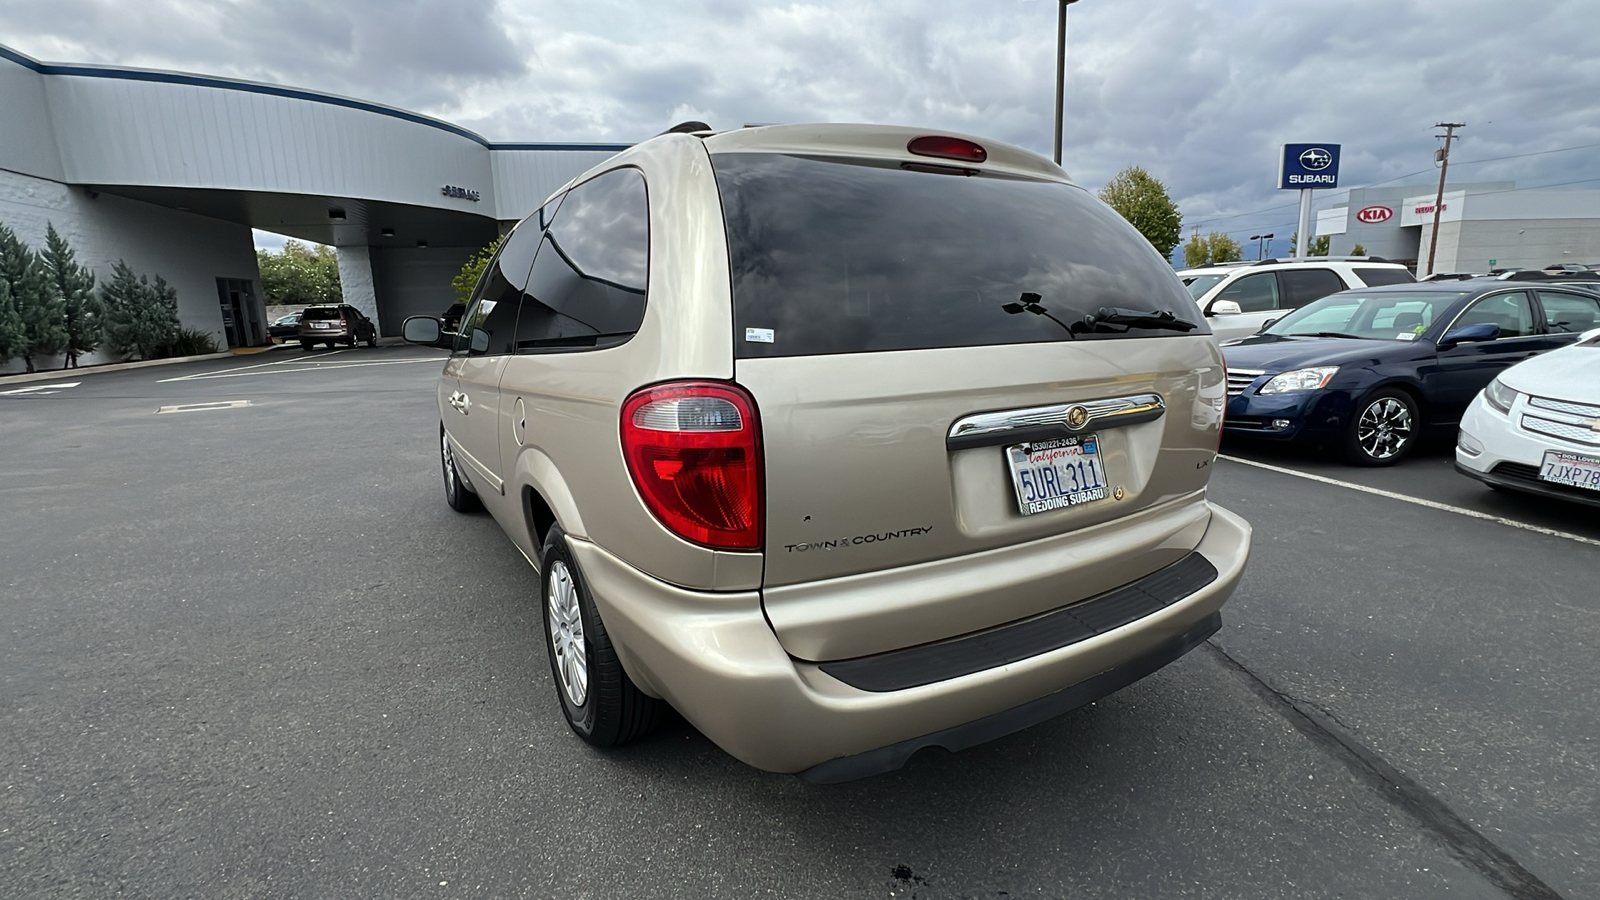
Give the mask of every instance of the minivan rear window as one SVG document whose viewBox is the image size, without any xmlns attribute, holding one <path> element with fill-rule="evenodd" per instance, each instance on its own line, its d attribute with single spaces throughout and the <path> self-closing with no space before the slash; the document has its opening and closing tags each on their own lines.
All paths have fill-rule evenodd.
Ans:
<svg viewBox="0 0 1600 900">
<path fill-rule="evenodd" d="M 1197 326 L 1187 334 L 1207 334 L 1202 316 L 1171 268 L 1128 223 L 1081 188 L 1065 184 L 990 176 L 969 177 L 903 170 L 892 163 L 806 158 L 776 153 L 726 153 L 711 157 L 725 215 L 733 290 L 736 357 L 792 356 L 1040 342 L 1182 335 L 1178 330 L 1103 325 L 1084 330 L 1081 320 L 1105 306 L 1148 312 L 1164 310 Z"/>
</svg>

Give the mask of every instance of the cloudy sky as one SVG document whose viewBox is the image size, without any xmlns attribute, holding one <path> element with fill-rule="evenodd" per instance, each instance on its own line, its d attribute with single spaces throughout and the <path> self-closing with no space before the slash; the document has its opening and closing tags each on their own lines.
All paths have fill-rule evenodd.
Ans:
<svg viewBox="0 0 1600 900">
<path fill-rule="evenodd" d="M 965 131 L 1051 152 L 1056 0 L 255 0 L 0 0 L 0 41 L 42 60 L 164 68 L 280 83 L 374 100 L 459 122 L 493 140 L 637 141 L 689 117 L 723 128 L 754 122 L 848 121 L 908 124 Z M 1287 235 L 1295 223 L 1295 197 L 1274 190 L 1277 146 L 1288 141 L 1342 142 L 1346 185 L 1429 183 L 1436 121 L 1467 122 L 1450 169 L 1464 180 L 1514 180 L 1520 188 L 1568 183 L 1572 189 L 1600 189 L 1600 3 L 1595 0 L 1347 0 L 1338 3 L 1276 0 L 1082 0 L 1071 8 L 1064 164 L 1078 181 L 1096 189 L 1125 165 L 1140 164 L 1167 183 L 1190 229 Z"/>
</svg>

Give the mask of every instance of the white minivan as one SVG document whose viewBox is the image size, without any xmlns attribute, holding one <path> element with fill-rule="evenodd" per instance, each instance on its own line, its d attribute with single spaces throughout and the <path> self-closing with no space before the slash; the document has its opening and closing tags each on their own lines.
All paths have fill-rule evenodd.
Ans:
<svg viewBox="0 0 1600 900">
<path fill-rule="evenodd" d="M 1305 259 L 1240 261 L 1182 270 L 1177 273 L 1206 316 L 1215 342 L 1246 337 L 1287 312 L 1334 293 L 1352 288 L 1414 282 L 1414 278 L 1405 266 L 1373 257 L 1314 257 Z"/>
</svg>

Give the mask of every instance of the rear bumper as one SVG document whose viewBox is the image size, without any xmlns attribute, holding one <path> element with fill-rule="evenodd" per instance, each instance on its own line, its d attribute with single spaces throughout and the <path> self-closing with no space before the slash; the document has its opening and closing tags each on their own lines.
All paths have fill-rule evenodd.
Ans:
<svg viewBox="0 0 1600 900">
<path fill-rule="evenodd" d="M 1217 629 L 1220 608 L 1238 583 L 1249 554 L 1250 528 L 1241 518 L 1215 507 L 1208 527 L 1196 551 L 1217 574 L 1204 586 L 1126 624 L 1107 623 L 1106 630 L 1024 658 L 1009 657 L 988 668 L 898 690 L 864 690 L 826 673 L 825 665 L 790 658 L 768 625 L 757 592 L 720 594 L 691 591 L 660 583 L 591 543 L 573 539 L 570 543 L 625 668 L 642 689 L 666 699 L 716 744 L 748 764 L 771 771 L 801 773 L 816 781 L 846 780 L 896 768 L 915 751 L 929 745 L 958 750 L 1028 726 L 1108 694 L 1176 659 Z"/>
</svg>

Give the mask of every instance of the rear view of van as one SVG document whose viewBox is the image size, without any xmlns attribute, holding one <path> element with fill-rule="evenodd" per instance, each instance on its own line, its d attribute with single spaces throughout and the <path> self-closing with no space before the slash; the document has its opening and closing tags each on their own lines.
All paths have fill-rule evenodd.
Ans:
<svg viewBox="0 0 1600 900">
<path fill-rule="evenodd" d="M 465 334 L 453 339 L 419 325 L 416 336 L 455 347 L 440 384 L 441 444 L 447 489 L 472 491 L 538 567 L 555 690 L 573 730 L 601 747 L 644 735 L 668 703 L 726 751 L 754 766 L 827 783 L 894 769 L 923 746 L 959 750 L 1089 703 L 1172 662 L 1213 634 L 1249 555 L 1249 525 L 1206 500 L 1226 387 L 1222 363 L 1194 300 L 1146 240 L 1053 164 L 1024 150 L 981 139 L 892 127 L 823 125 L 759 127 L 712 135 L 669 134 L 632 148 L 568 186 L 514 232 L 501 254 L 514 260 L 489 314 L 468 309 L 463 330 L 518 306 L 515 318 L 561 329 L 554 343 Z M 638 189 L 629 209 L 584 189 L 622 171 Z M 540 274 L 560 262 L 569 286 Z M 619 318 L 619 303 L 638 303 L 638 316 Z M 606 272 L 638 271 L 637 285 Z"/>
</svg>

